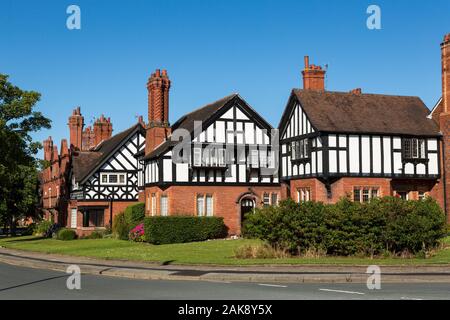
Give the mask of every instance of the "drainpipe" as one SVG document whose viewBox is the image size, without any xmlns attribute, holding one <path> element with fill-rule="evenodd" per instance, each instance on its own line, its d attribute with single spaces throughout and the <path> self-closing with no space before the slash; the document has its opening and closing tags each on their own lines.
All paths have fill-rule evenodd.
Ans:
<svg viewBox="0 0 450 320">
<path fill-rule="evenodd" d="M 445 167 L 446 169 L 445 160 L 445 139 L 442 139 L 442 154 L 443 166 L 442 171 L 443 175 L 442 180 L 443 178 L 443 192 L 444 198 L 443 196 L 444 202 L 444 209 L 446 216 L 448 222 L 447 202 L 446 195 L 446 172 Z"/>
</svg>

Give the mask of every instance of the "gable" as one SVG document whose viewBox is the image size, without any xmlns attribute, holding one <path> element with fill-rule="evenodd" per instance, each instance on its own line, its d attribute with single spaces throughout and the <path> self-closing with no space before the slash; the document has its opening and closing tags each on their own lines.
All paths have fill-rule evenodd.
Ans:
<svg viewBox="0 0 450 320">
<path fill-rule="evenodd" d="M 145 139 L 144 135 L 139 132 L 137 132 L 120 146 L 118 150 L 109 156 L 99 170 L 104 171 L 131 171 L 138 170 L 138 161 L 135 155 L 140 151 L 144 150 L 145 146 Z"/>
<path fill-rule="evenodd" d="M 304 111 L 298 99 L 290 99 L 288 103 L 286 115 L 284 115 L 283 127 L 280 127 L 280 136 L 282 140 L 313 133 L 316 131 L 310 121 L 308 115 Z"/>
</svg>

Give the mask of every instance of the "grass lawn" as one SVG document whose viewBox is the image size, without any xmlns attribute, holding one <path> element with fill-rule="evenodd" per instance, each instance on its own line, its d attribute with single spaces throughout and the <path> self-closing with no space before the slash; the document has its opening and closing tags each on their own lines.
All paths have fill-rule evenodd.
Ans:
<svg viewBox="0 0 450 320">
<path fill-rule="evenodd" d="M 381 265 L 450 264 L 450 236 L 444 239 L 446 247 L 436 253 L 433 257 L 426 259 L 414 258 L 410 259 L 390 258 L 371 259 L 350 257 L 298 258 L 272 259 L 235 259 L 234 250 L 243 244 L 256 244 L 259 240 L 217 240 L 193 243 L 164 245 L 157 246 L 144 243 L 139 243 L 110 239 L 88 239 L 69 241 L 63 241 L 51 239 L 45 239 L 29 236 L 12 238 L 0 238 L 0 246 L 7 248 L 40 252 L 109 259 L 130 260 L 177 264 L 211 264 L 234 265 L 281 264 L 340 264 L 369 265 L 374 264 Z"/>
</svg>

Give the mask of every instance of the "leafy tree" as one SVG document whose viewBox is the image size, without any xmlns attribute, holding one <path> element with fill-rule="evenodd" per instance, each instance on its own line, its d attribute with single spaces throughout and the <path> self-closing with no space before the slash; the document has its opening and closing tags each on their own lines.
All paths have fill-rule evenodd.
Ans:
<svg viewBox="0 0 450 320">
<path fill-rule="evenodd" d="M 10 230 L 14 234 L 17 220 L 23 217 L 31 216 L 35 213 L 38 202 L 38 172 L 42 163 L 34 157 L 41 147 L 41 143 L 33 141 L 31 134 L 43 128 L 50 128 L 51 121 L 38 112 L 34 110 L 36 104 L 40 99 L 40 94 L 33 91 L 24 91 L 10 83 L 7 75 L 0 74 L 0 222 L 10 226 Z"/>
</svg>

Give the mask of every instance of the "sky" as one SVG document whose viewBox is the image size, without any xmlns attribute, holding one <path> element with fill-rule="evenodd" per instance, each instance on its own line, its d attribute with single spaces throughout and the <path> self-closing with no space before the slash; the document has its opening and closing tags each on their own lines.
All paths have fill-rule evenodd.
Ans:
<svg viewBox="0 0 450 320">
<path fill-rule="evenodd" d="M 347 91 L 360 87 L 364 93 L 374 93 L 419 96 L 430 109 L 441 96 L 441 77 L 440 44 L 445 34 L 450 32 L 450 0 L 421 1 L 415 0 L 331 0 L 327 1 L 251 0 L 130 0 L 126 1 L 86 0 L 44 0 L 38 1 L 0 0 L 0 73 L 8 74 L 12 83 L 23 89 L 38 91 L 43 95 L 36 108 L 52 120 L 52 129 L 39 131 L 32 137 L 41 141 L 51 135 L 58 145 L 61 138 L 69 138 L 67 120 L 73 108 L 80 106 L 87 125 L 102 114 L 111 118 L 115 134 L 136 123 L 138 114 L 147 117 L 147 79 L 155 69 L 167 69 L 171 82 L 169 119 L 173 123 L 184 114 L 232 93 L 238 93 L 273 126 L 277 126 L 291 90 L 302 86 L 301 73 L 304 55 L 309 55 L 311 64 L 328 65 L 326 89 L 332 91 Z M 66 10 L 72 3 L 81 9 L 81 30 L 69 30 L 66 25 L 69 15 Z M 381 30 L 367 29 L 368 5 L 378 5 L 381 10 Z"/>
</svg>

